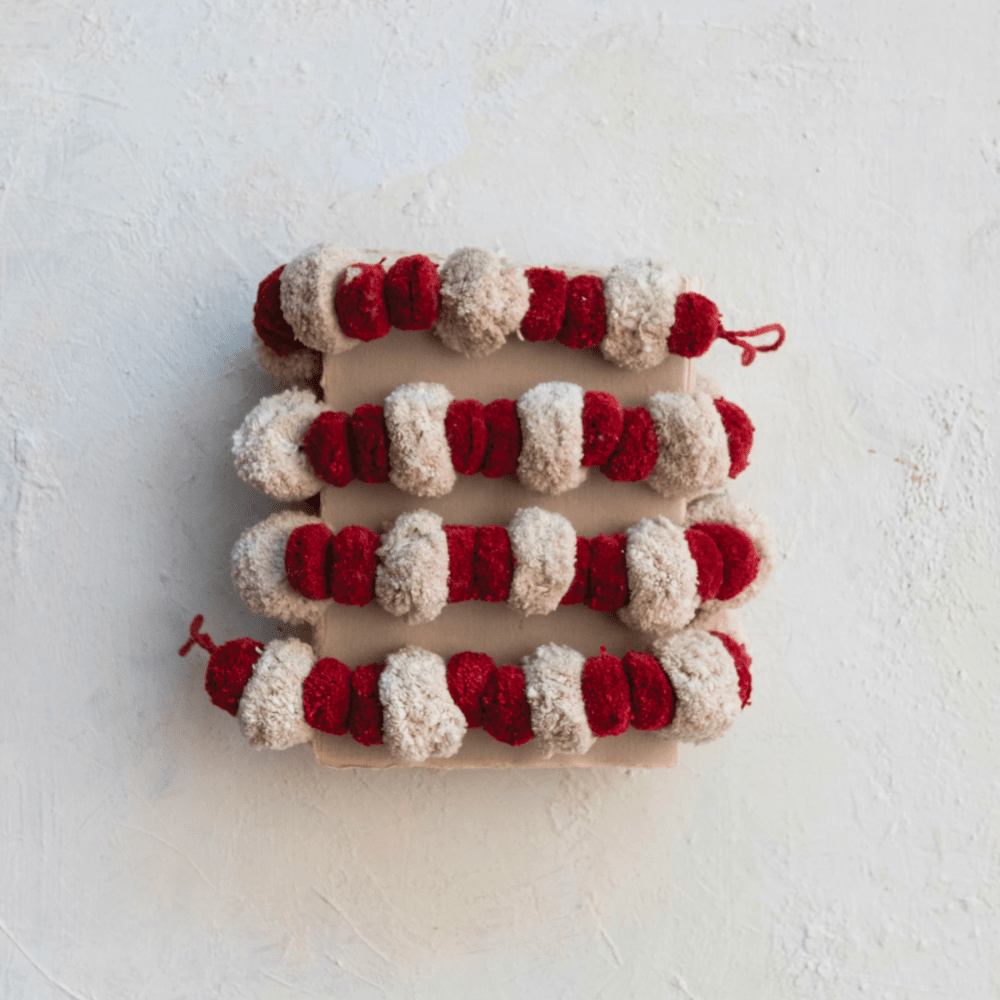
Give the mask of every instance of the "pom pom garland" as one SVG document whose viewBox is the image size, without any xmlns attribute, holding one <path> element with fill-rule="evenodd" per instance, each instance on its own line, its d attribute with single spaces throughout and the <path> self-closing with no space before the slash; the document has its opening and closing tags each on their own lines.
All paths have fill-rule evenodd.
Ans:
<svg viewBox="0 0 1000 1000">
<path fill-rule="evenodd" d="M 522 485 L 540 493 L 559 494 L 583 483 L 589 466 L 599 466 L 611 481 L 645 481 L 662 496 L 695 496 L 720 487 L 747 466 L 754 426 L 739 406 L 703 393 L 656 393 L 645 407 L 623 408 L 615 397 L 562 382 L 540 383 L 514 401 L 502 399 L 484 405 L 475 399 L 455 400 L 442 384 L 417 382 L 398 387 L 381 406 L 366 403 L 350 414 L 325 410 L 308 392 L 292 390 L 265 399 L 249 413 L 232 439 L 238 473 L 251 485 L 282 500 L 306 499 L 326 484 L 344 487 L 354 478 L 367 482 L 391 482 L 401 490 L 417 496 L 443 496 L 452 490 L 458 474 L 493 478 L 516 473 Z"/>
<path fill-rule="evenodd" d="M 658 366 L 668 352 L 685 357 L 702 356 L 717 338 L 743 348 L 742 364 L 749 365 L 758 353 L 777 350 L 786 335 L 779 323 L 744 332 L 725 331 L 718 309 L 709 298 L 688 289 L 692 284 L 648 260 L 631 260 L 611 269 L 606 277 L 584 274 L 569 278 L 563 271 L 545 267 L 511 267 L 495 254 L 473 248 L 459 249 L 439 266 L 421 253 L 402 256 L 385 271 L 381 264 L 359 262 L 360 253 L 319 244 L 267 276 L 260 284 L 254 310 L 254 324 L 259 338 L 276 357 L 290 357 L 306 348 L 333 354 L 386 335 L 392 327 L 402 330 L 431 330 L 445 346 L 471 357 L 482 357 L 500 348 L 512 333 L 534 343 L 556 339 L 574 349 L 599 347 L 606 360 L 632 371 Z M 773 332 L 778 336 L 772 344 L 753 346 L 749 340 Z"/>
<path fill-rule="evenodd" d="M 388 655 L 385 664 L 371 663 L 352 671 L 336 658 L 315 659 L 309 646 L 297 639 L 275 639 L 265 646 L 247 637 L 217 647 L 200 629 L 204 619 L 198 615 L 191 624 L 189 639 L 179 651 L 183 657 L 196 643 L 210 652 L 205 686 L 214 704 L 237 716 L 247 738 L 256 746 L 283 749 L 311 739 L 313 730 L 352 737 L 365 747 L 385 743 L 394 757 L 418 763 L 432 756 L 450 756 L 458 750 L 466 729 L 482 727 L 497 740 L 517 747 L 537 737 L 547 753 L 586 753 L 598 738 L 621 734 L 630 726 L 669 738 L 701 743 L 720 735 L 750 701 L 750 660 L 745 647 L 724 633 L 689 629 L 653 645 L 652 652 L 629 652 L 620 660 L 604 650 L 589 659 L 570 648 L 553 644 L 542 646 L 524 657 L 521 665 L 498 665 L 485 653 L 464 652 L 454 655 L 446 666 L 438 655 L 411 645 Z"/>
</svg>

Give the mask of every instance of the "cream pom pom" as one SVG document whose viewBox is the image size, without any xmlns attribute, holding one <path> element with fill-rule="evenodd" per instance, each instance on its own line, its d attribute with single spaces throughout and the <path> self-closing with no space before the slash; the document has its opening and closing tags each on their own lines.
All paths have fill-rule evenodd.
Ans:
<svg viewBox="0 0 1000 1000">
<path fill-rule="evenodd" d="M 529 305 L 530 289 L 523 269 L 505 267 L 500 257 L 483 250 L 464 247 L 452 254 L 441 267 L 440 316 L 433 331 L 446 347 L 470 357 L 483 357 L 502 347 L 509 335 L 517 331 Z"/>
<path fill-rule="evenodd" d="M 320 519 L 292 511 L 281 511 L 243 532 L 232 550 L 232 577 L 236 591 L 253 612 L 292 623 L 316 623 L 324 614 L 328 601 L 316 601 L 305 598 L 290 587 L 285 571 L 285 551 L 289 537 L 295 528 L 308 524 L 323 523 Z"/>
<path fill-rule="evenodd" d="M 268 347 L 255 332 L 252 336 L 252 345 L 256 359 L 261 368 L 280 379 L 299 385 L 306 385 L 318 381 L 322 375 L 323 358 L 321 353 L 307 348 L 296 350 L 287 355 L 281 356 Z"/>
<path fill-rule="evenodd" d="M 700 601 L 697 588 L 699 567 L 690 552 L 683 530 L 667 518 L 662 516 L 655 519 L 643 519 L 627 529 L 626 560 L 630 601 L 618 614 L 628 626 L 655 635 L 663 635 L 685 627 L 693 618 Z"/>
<path fill-rule="evenodd" d="M 692 628 L 652 644 L 652 653 L 660 663 L 671 683 L 675 697 L 675 715 L 671 724 L 658 732 L 662 737 L 693 743 L 703 743 L 719 738 L 731 725 L 741 711 L 739 679 L 733 659 L 720 639 L 707 632 Z"/>
<path fill-rule="evenodd" d="M 308 390 L 290 390 L 264 398 L 247 416 L 233 435 L 232 450 L 237 471 L 241 478 L 255 488 L 279 500 L 292 501 L 305 499 L 319 493 L 324 484 L 314 473 L 308 458 L 300 448 L 307 429 L 324 408 Z"/>
<path fill-rule="evenodd" d="M 699 496 L 709 490 L 720 488 L 726 481 L 730 467 L 729 445 L 721 417 L 709 394 L 700 392 L 695 394 L 662 392 L 651 396 L 646 407 L 652 418 L 658 441 L 658 460 L 647 481 L 652 488 L 665 497 Z"/>
<path fill-rule="evenodd" d="M 239 703 L 238 718 L 242 732 L 250 743 L 260 748 L 282 750 L 311 740 L 312 730 L 305 721 L 302 693 L 303 682 L 314 666 L 315 660 L 312 648 L 300 640 L 294 638 L 275 639 L 267 644 L 254 666 L 252 675 L 245 687 Z"/>
<path fill-rule="evenodd" d="M 445 419 L 452 396 L 445 386 L 436 383 L 416 382 L 397 387 L 385 400 L 384 413 L 389 443 L 389 478 L 394 485 L 405 492 L 422 497 L 439 497 L 448 494 L 455 485 L 456 475 L 445 430 Z"/>
<path fill-rule="evenodd" d="M 583 422 L 584 391 L 581 386 L 565 382 L 549 382 L 536 385 L 517 400 L 517 410 L 522 436 L 522 447 L 518 460 L 517 474 L 522 485 L 539 492 L 554 495 L 577 487 L 586 479 L 587 471 L 581 464 L 583 459 Z"/>
<path fill-rule="evenodd" d="M 394 616 L 406 616 L 407 624 L 419 624 L 431 621 L 438 617 L 447 602 L 448 592 L 449 556 L 447 540 L 440 516 L 425 509 L 399 515 L 390 531 L 382 539 L 382 544 L 376 553 L 380 562 L 376 572 L 375 595 L 380 606 Z"/>
<path fill-rule="evenodd" d="M 531 708 L 531 728 L 536 738 L 540 740 L 545 749 L 545 756 L 550 757 L 554 753 L 585 753 L 597 742 L 588 722 L 581 684 L 585 658 L 577 651 L 563 645 L 545 644 L 523 658 L 522 665 L 526 682 L 526 696 Z"/>
<path fill-rule="evenodd" d="M 354 347 L 362 341 L 346 337 L 338 321 L 333 299 L 339 282 L 346 268 L 359 260 L 360 252 L 339 249 L 328 244 L 320 244 L 307 249 L 284 268 L 280 278 L 280 305 L 284 317 L 292 328 L 297 339 L 308 347 L 327 354 L 337 354 Z"/>
<path fill-rule="evenodd" d="M 660 364 L 667 354 L 667 339 L 674 320 L 674 302 L 684 286 L 683 279 L 650 260 L 631 260 L 611 269 L 604 281 L 604 291 L 607 321 L 607 332 L 600 345 L 605 359 L 627 370 L 644 370 Z"/>
<path fill-rule="evenodd" d="M 397 758 L 419 763 L 429 757 L 451 757 L 458 751 L 467 728 L 465 716 L 454 702 L 448 690 L 445 662 L 440 656 L 416 647 L 408 646 L 389 655 L 379 681 L 379 698 L 383 708 L 383 738 L 390 752 Z"/>
<path fill-rule="evenodd" d="M 575 574 L 576 550 L 576 536 L 571 523 L 563 516 L 534 507 L 518 510 L 508 528 L 514 565 L 508 601 L 524 615 L 547 614 L 556 609 L 571 585 Z"/>
</svg>

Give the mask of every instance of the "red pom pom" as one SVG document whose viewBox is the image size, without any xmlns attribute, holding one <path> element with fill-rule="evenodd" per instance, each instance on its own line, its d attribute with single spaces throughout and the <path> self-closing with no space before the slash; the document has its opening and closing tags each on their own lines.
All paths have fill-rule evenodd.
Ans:
<svg viewBox="0 0 1000 1000">
<path fill-rule="evenodd" d="M 521 323 L 520 331 L 524 339 L 530 342 L 548 341 L 557 338 L 563 322 L 567 299 L 568 279 L 564 272 L 547 268 L 529 268 L 524 271 L 531 291 L 528 310 Z"/>
<path fill-rule="evenodd" d="M 590 540 L 590 563 L 587 604 L 592 610 L 605 611 L 617 610 L 627 604 L 629 595 L 626 564 L 626 535 L 620 534 L 601 534 Z"/>
<path fill-rule="evenodd" d="M 381 264 L 354 263 L 346 269 L 334 296 L 334 304 L 341 329 L 346 337 L 367 342 L 384 337 L 389 331 L 390 325 L 383 295 L 385 273 Z"/>
<path fill-rule="evenodd" d="M 354 477 L 351 465 L 348 428 L 350 419 L 348 413 L 325 411 L 316 418 L 307 430 L 303 440 L 302 447 L 317 477 L 325 482 L 338 487 L 346 486 Z"/>
<path fill-rule="evenodd" d="M 584 393 L 584 402 L 582 415 L 583 431 L 583 454 L 582 465 L 586 467 L 604 464 L 611 457 L 621 438 L 624 428 L 624 412 L 620 403 L 614 396 L 603 392 L 589 391 Z"/>
<path fill-rule="evenodd" d="M 448 407 L 445 420 L 445 431 L 450 450 L 453 467 L 460 475 L 473 475 L 479 471 L 485 457 L 487 445 L 487 429 L 484 406 L 477 399 L 455 400 Z"/>
<path fill-rule="evenodd" d="M 374 404 L 363 404 L 356 409 L 349 419 L 349 440 L 351 464 L 356 478 L 363 482 L 374 483 L 387 483 L 389 470 L 386 426 L 382 407 Z"/>
<path fill-rule="evenodd" d="M 205 689 L 213 704 L 235 716 L 245 686 L 252 675 L 254 666 L 264 648 L 263 644 L 249 638 L 240 638 L 226 643 L 214 650 L 209 659 L 205 677 Z"/>
<path fill-rule="evenodd" d="M 445 525 L 443 529 L 446 535 L 449 555 L 448 602 L 453 604 L 474 599 L 473 565 L 476 533 L 476 528 L 472 526 L 456 525 Z"/>
<path fill-rule="evenodd" d="M 280 307 L 280 278 L 284 268 L 283 264 L 260 281 L 254 307 L 253 322 L 256 333 L 265 344 L 279 357 L 285 357 L 297 350 L 303 349 L 304 345 L 296 339 L 292 328 L 285 319 Z"/>
<path fill-rule="evenodd" d="M 643 480 L 649 475 L 656 463 L 658 455 L 658 443 L 652 418 L 648 411 L 641 407 L 623 409 L 623 430 L 619 441 L 610 459 L 602 468 L 603 474 L 613 481 L 635 482 Z"/>
<path fill-rule="evenodd" d="M 623 664 L 629 683 L 631 694 L 632 725 L 636 730 L 650 731 L 660 729 L 672 723 L 675 713 L 675 697 L 672 685 L 659 662 L 653 655 L 646 653 L 628 652 L 625 657 Z"/>
<path fill-rule="evenodd" d="M 718 638 L 723 644 L 733 659 L 735 668 L 738 676 L 741 707 L 744 708 L 749 704 L 752 691 L 752 679 L 750 670 L 752 660 L 745 646 L 727 634 L 714 631 L 710 633 Z"/>
<path fill-rule="evenodd" d="M 601 737 L 619 735 L 627 729 L 631 718 L 631 694 L 628 680 L 621 659 L 606 653 L 602 646 L 601 655 L 587 659 L 582 672 L 581 687 L 588 723 L 595 736 Z"/>
<path fill-rule="evenodd" d="M 576 554 L 574 578 L 569 589 L 560 601 L 560 605 L 571 605 L 583 602 L 586 599 L 590 565 L 590 543 L 588 539 L 578 536 L 576 540 Z"/>
<path fill-rule="evenodd" d="M 496 478 L 516 472 L 521 445 L 521 434 L 515 401 L 507 399 L 496 399 L 484 407 L 484 414 L 487 430 L 487 445 L 481 469 L 482 474 L 489 478 Z"/>
<path fill-rule="evenodd" d="M 519 746 L 529 741 L 534 736 L 531 726 L 531 713 L 525 690 L 525 678 L 521 669 L 513 665 L 496 666 L 490 671 L 482 698 L 482 726 L 493 738 L 512 746 Z"/>
<path fill-rule="evenodd" d="M 351 676 L 350 708 L 348 722 L 348 729 L 355 740 L 365 746 L 383 744 L 382 731 L 383 711 L 379 696 L 379 678 L 384 668 L 383 664 L 373 663 L 363 666 L 359 666 Z"/>
<path fill-rule="evenodd" d="M 739 406 L 720 397 L 713 401 L 722 421 L 725 432 L 727 436 L 730 459 L 729 477 L 734 479 L 748 467 L 755 428 L 746 412 Z"/>
<path fill-rule="evenodd" d="M 286 577 L 291 588 L 306 598 L 313 600 L 324 600 L 330 596 L 327 577 L 327 549 L 333 534 L 325 524 L 312 523 L 297 527 L 291 533 L 286 544 L 284 561 Z"/>
<path fill-rule="evenodd" d="M 389 268 L 385 277 L 384 294 L 389 320 L 392 326 L 401 330 L 427 330 L 437 322 L 439 308 L 440 279 L 437 265 L 424 255 L 410 255 L 399 259 Z"/>
<path fill-rule="evenodd" d="M 716 306 L 711 300 L 700 294 L 687 292 L 679 295 L 676 300 L 674 321 L 666 344 L 670 353 L 684 357 L 697 357 L 703 355 L 722 331 L 721 317 Z"/>
<path fill-rule="evenodd" d="M 513 570 L 513 562 L 511 546 L 507 530 L 501 526 L 488 525 L 477 527 L 473 565 L 474 599 L 479 601 L 494 602 L 502 602 L 508 599 Z"/>
<path fill-rule="evenodd" d="M 332 540 L 330 546 L 330 565 L 328 574 L 330 595 L 337 603 L 362 607 L 373 599 L 377 563 L 376 552 L 382 542 L 379 535 L 365 526 L 351 525 L 342 529 Z"/>
<path fill-rule="evenodd" d="M 303 683 L 303 705 L 305 720 L 313 729 L 334 735 L 345 735 L 348 729 L 351 685 L 351 672 L 345 664 L 333 657 L 318 660 Z"/>
<path fill-rule="evenodd" d="M 721 552 L 709 534 L 697 528 L 690 528 L 684 534 L 690 553 L 698 567 L 698 580 L 697 589 L 702 602 L 715 598 L 723 582 L 724 576 L 724 564 Z"/>
<path fill-rule="evenodd" d="M 755 580 L 759 569 L 760 558 L 752 540 L 746 533 L 730 524 L 711 522 L 701 522 L 691 526 L 707 533 L 719 549 L 723 562 L 723 581 L 715 596 L 720 601 L 730 600 L 741 592 Z"/>
<path fill-rule="evenodd" d="M 447 666 L 447 680 L 449 692 L 455 703 L 464 714 L 469 728 L 479 728 L 482 724 L 482 700 L 490 673 L 496 666 L 492 658 L 483 653 L 463 652 L 457 654 L 450 659 Z"/>
<path fill-rule="evenodd" d="M 562 327 L 558 338 L 564 345 L 576 349 L 591 347 L 599 343 L 606 334 L 606 321 L 603 282 L 600 277 L 592 275 L 579 275 L 569 280 L 567 289 L 566 308 Z"/>
</svg>

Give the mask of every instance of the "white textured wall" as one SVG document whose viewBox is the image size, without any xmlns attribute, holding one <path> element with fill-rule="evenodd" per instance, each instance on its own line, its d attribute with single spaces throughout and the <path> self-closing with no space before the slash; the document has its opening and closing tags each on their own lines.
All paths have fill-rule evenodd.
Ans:
<svg viewBox="0 0 1000 1000">
<path fill-rule="evenodd" d="M 997 484 L 1000 280 L 1000 20 L 995 3 L 682 0 L 675 2 L 236 3 L 5 0 L 0 37 L 0 434 L 0 994 L 5 998 L 644 998 L 782 1000 L 858 997 L 986 1000 L 1000 993 Z M 514 261 L 604 263 L 642 252 L 702 275 L 733 326 L 784 321 L 788 347 L 741 370 L 736 350 L 719 344 L 705 367 L 754 415 L 760 441 L 741 492 L 773 519 L 784 559 L 769 590 L 747 613 L 756 665 L 753 707 L 723 742 L 683 753 L 672 773 L 335 773 L 316 767 L 308 749 L 257 755 L 201 691 L 205 655 L 175 656 L 192 614 L 203 610 L 215 638 L 274 636 L 272 625 L 245 612 L 229 588 L 227 552 L 239 531 L 270 508 L 237 480 L 227 455 L 229 432 L 270 385 L 247 349 L 251 300 L 261 275 L 315 239 L 445 252 L 464 244 L 501 247 Z"/>
</svg>

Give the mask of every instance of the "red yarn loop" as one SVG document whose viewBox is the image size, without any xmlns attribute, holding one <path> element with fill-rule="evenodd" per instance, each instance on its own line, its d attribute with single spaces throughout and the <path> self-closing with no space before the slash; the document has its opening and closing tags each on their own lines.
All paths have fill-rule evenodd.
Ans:
<svg viewBox="0 0 1000 1000">
<path fill-rule="evenodd" d="M 719 336 L 732 344 L 743 348 L 741 363 L 744 367 L 750 365 L 754 360 L 757 353 L 765 353 L 775 351 L 783 345 L 786 335 L 785 329 L 781 324 L 773 323 L 748 331 L 732 331 L 720 330 Z M 765 335 L 774 331 L 779 335 L 773 344 L 759 346 L 751 344 L 744 338 L 751 338 Z"/>
<path fill-rule="evenodd" d="M 218 647 L 214 643 L 208 634 L 201 633 L 200 630 L 204 622 L 204 616 L 199 614 L 194 617 L 189 628 L 189 638 L 180 648 L 178 652 L 179 656 L 185 657 L 194 645 L 198 645 L 210 653 L 214 653 Z"/>
</svg>

